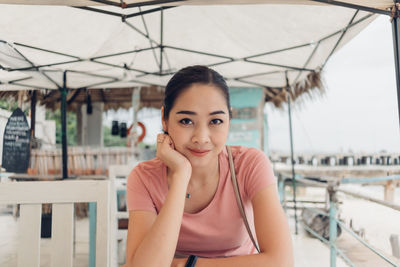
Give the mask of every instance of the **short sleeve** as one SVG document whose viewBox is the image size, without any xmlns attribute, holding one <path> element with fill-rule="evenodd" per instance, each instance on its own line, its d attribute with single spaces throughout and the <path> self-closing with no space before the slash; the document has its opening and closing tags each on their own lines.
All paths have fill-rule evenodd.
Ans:
<svg viewBox="0 0 400 267">
<path fill-rule="evenodd" d="M 267 156 L 261 151 L 254 148 L 250 148 L 249 150 L 245 152 L 242 156 L 242 165 L 243 167 L 241 171 L 242 178 L 244 181 L 244 187 L 245 193 L 248 197 L 249 200 L 252 200 L 255 195 L 263 189 L 272 184 L 276 184 L 276 178 L 275 178 L 272 166 Z"/>
<path fill-rule="evenodd" d="M 148 211 L 152 211 L 156 212 L 156 209 L 151 197 L 148 189 L 142 179 L 143 178 L 141 174 L 140 166 L 136 166 L 131 172 L 128 178 L 127 189 L 127 205 L 129 211 L 137 210 Z"/>
</svg>

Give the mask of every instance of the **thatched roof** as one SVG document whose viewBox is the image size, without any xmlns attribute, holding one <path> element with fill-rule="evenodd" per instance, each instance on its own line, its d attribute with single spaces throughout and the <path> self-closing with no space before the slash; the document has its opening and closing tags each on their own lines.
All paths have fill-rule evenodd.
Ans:
<svg viewBox="0 0 400 267">
<path fill-rule="evenodd" d="M 104 102 L 104 110 L 112 109 L 116 110 L 120 108 L 129 109 L 132 104 L 132 94 L 134 90 L 139 90 L 139 88 L 124 88 L 102 89 L 73 89 L 68 91 L 67 97 L 68 111 L 75 111 L 81 104 L 85 104 L 89 101 L 94 102 Z M 164 93 L 162 88 L 154 86 L 150 87 L 141 87 L 141 102 L 140 107 L 148 107 L 161 108 Z M 47 108 L 53 110 L 60 109 L 61 98 L 61 94 L 59 90 L 37 90 L 37 101 L 39 102 Z M 18 91 L 0 91 L 0 99 L 9 98 L 16 100 L 18 99 Z M 32 96 L 32 91 L 25 91 L 24 101 L 29 102 Z"/>
<path fill-rule="evenodd" d="M 325 88 L 321 76 L 321 72 L 311 72 L 304 81 L 296 83 L 294 86 L 290 87 L 289 92 L 291 98 L 294 103 L 298 102 L 307 98 L 310 100 L 314 99 L 315 97 L 322 96 L 325 92 Z M 269 102 L 273 103 L 276 108 L 281 108 L 284 103 L 287 103 L 288 99 L 287 97 L 288 91 L 284 88 L 265 88 L 265 102 Z"/>
<path fill-rule="evenodd" d="M 90 97 L 90 102 L 104 102 L 104 110 L 123 108 L 128 110 L 132 104 L 132 94 L 134 90 L 140 90 L 140 107 L 148 107 L 161 108 L 164 95 L 164 88 L 157 86 L 150 86 L 148 87 L 121 88 L 103 89 L 75 89 L 69 90 L 67 96 L 68 110 L 72 111 L 76 111 L 77 107 L 88 102 Z M 296 102 L 299 98 L 304 99 L 304 95 L 310 99 L 323 94 L 325 90 L 321 78 L 321 72 L 311 72 L 304 81 L 296 83 L 289 91 L 292 101 Z M 38 90 L 37 101 L 46 106 L 47 109 L 55 110 L 60 108 L 61 94 L 59 90 Z M 264 87 L 265 98 L 265 102 L 269 102 L 280 109 L 287 100 L 287 92 L 286 88 L 272 88 Z M 7 98 L 18 99 L 18 91 L 0 91 L 0 99 Z M 25 91 L 24 101 L 30 101 L 32 95 L 32 91 Z"/>
</svg>

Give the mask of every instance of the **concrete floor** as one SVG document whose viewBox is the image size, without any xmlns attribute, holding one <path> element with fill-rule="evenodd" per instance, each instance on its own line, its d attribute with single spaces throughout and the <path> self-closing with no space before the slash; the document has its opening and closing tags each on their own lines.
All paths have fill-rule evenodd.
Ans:
<svg viewBox="0 0 400 267">
<path fill-rule="evenodd" d="M 290 216 L 289 223 L 291 228 L 294 251 L 295 263 L 295 267 L 317 267 L 330 266 L 330 252 L 328 247 L 320 241 L 309 236 L 299 223 L 299 235 L 294 235 L 294 219 Z M 13 267 L 17 266 L 17 259 L 16 255 L 17 245 L 18 222 L 9 210 L 0 207 L 0 267 Z M 340 247 L 355 264 L 355 266 L 378 266 L 382 267 L 387 266 L 391 266 L 376 256 L 362 249 L 356 241 L 350 236 L 342 235 L 338 241 Z M 88 218 L 76 219 L 76 235 L 74 267 L 88 267 L 89 235 L 89 227 Z M 41 267 L 46 267 L 50 266 L 50 254 L 51 240 L 44 237 L 41 241 Z M 338 257 L 336 266 L 343 267 L 348 265 L 342 259 Z"/>
</svg>

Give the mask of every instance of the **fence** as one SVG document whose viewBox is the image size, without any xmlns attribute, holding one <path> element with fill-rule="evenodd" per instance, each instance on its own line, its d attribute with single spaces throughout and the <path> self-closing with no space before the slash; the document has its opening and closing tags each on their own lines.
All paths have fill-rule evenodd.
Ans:
<svg viewBox="0 0 400 267">
<path fill-rule="evenodd" d="M 399 265 L 375 249 L 337 218 L 338 203 L 339 203 L 337 195 L 338 192 L 357 198 L 373 202 L 379 204 L 397 211 L 400 211 L 400 205 L 392 203 L 340 188 L 340 184 L 354 184 L 377 183 L 385 181 L 391 181 L 400 180 L 400 175 L 396 175 L 384 177 L 364 178 L 323 179 L 314 177 L 309 178 L 296 175 L 294 180 L 293 178 L 279 172 L 278 177 L 278 189 L 282 204 L 286 207 L 285 196 L 285 181 L 292 181 L 289 184 L 293 185 L 294 191 L 296 187 L 296 182 L 305 186 L 321 187 L 326 189 L 329 197 L 329 214 L 313 208 L 306 208 L 316 214 L 328 217 L 329 219 L 329 241 L 303 222 L 302 225 L 305 230 L 322 241 L 330 246 L 330 267 L 336 267 L 336 259 L 337 255 L 341 256 L 349 266 L 355 266 L 354 264 L 336 245 L 338 225 L 347 232 L 359 242 L 384 260 L 392 266 L 399 267 Z M 393 251 L 395 256 L 399 257 L 399 247 L 398 243 L 395 243 Z M 295 210 L 296 213 L 296 198 L 293 199 Z M 297 228 L 297 216 L 295 216 L 296 224 L 296 230 Z M 317 201 L 311 203 L 322 203 Z"/>
<path fill-rule="evenodd" d="M 84 147 L 68 147 L 68 175 L 108 175 L 108 166 L 113 165 L 126 165 L 133 161 L 137 157 L 137 153 L 133 148 L 117 147 L 102 148 Z M 38 150 L 34 148 L 31 153 L 30 166 L 28 173 L 36 175 L 54 175 L 61 174 L 62 170 L 62 156 L 61 149 Z"/>
<path fill-rule="evenodd" d="M 373 165 L 392 166 L 396 166 L 400 165 L 400 154 L 396 153 L 389 154 L 389 153 L 362 154 L 350 153 L 343 153 L 341 154 L 319 154 L 313 155 L 311 154 L 297 155 L 293 158 L 296 164 L 316 166 L 368 166 Z M 291 160 L 291 156 L 286 155 L 273 154 L 271 157 L 274 162 L 278 162 L 283 163 L 290 164 Z"/>
</svg>

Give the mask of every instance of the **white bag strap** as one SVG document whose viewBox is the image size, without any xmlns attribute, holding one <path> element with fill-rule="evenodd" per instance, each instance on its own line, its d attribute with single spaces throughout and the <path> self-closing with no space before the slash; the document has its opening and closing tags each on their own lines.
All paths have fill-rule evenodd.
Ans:
<svg viewBox="0 0 400 267">
<path fill-rule="evenodd" d="M 252 233 L 246 216 L 241 197 L 237 179 L 236 178 L 231 148 L 230 146 L 226 146 L 228 154 L 230 169 L 233 186 L 235 193 L 236 198 L 239 209 L 244 222 L 248 233 L 251 240 L 257 250 L 259 254 L 260 252 L 259 248 L 254 238 Z"/>
</svg>

